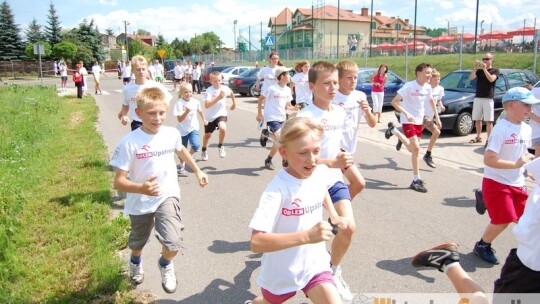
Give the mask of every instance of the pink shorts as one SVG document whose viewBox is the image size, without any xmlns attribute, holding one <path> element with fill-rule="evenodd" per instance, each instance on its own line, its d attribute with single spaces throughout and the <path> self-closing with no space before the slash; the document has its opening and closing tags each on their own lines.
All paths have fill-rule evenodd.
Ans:
<svg viewBox="0 0 540 304">
<path fill-rule="evenodd" d="M 489 215 L 491 220 L 490 224 L 506 224 L 518 221 L 523 214 L 528 195 L 526 186 L 520 187 L 516 187 L 503 184 L 487 178 L 483 178 L 482 185 L 482 194 Z"/>
<path fill-rule="evenodd" d="M 324 283 L 328 283 L 335 284 L 331 272 L 323 272 L 314 276 L 302 290 L 306 294 L 312 288 L 320 284 Z M 280 295 L 276 295 L 261 287 L 262 295 L 266 301 L 272 304 L 278 304 L 283 303 L 289 299 L 295 296 L 296 291 Z"/>
<path fill-rule="evenodd" d="M 410 138 L 414 136 L 416 136 L 419 138 L 421 138 L 423 129 L 423 125 L 407 124 L 402 124 L 402 127 L 404 135 L 408 138 Z"/>
</svg>

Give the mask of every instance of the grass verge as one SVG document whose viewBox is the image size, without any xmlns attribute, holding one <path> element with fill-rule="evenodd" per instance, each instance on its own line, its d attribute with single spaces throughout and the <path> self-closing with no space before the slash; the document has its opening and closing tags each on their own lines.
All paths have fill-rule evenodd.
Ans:
<svg viewBox="0 0 540 304">
<path fill-rule="evenodd" d="M 126 245 L 126 235 L 129 228 L 129 220 L 123 217 L 110 218 L 111 199 L 110 188 L 111 174 L 108 170 L 106 149 L 101 137 L 94 129 L 97 118 L 97 107 L 91 99 L 59 98 L 53 88 L 40 86 L 30 87 L 12 85 L 0 88 L 0 97 L 3 107 L 0 124 L 0 303 L 31 303 L 36 302 L 77 303 L 99 302 L 129 288 L 128 280 L 120 275 L 122 263 L 116 252 Z"/>
</svg>

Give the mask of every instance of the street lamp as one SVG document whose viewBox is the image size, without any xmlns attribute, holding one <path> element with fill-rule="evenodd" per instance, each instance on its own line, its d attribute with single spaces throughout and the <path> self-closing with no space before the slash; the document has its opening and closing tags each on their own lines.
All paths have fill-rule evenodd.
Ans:
<svg viewBox="0 0 540 304">
<path fill-rule="evenodd" d="M 125 32 L 125 41 L 126 53 L 126 59 L 128 60 L 130 59 L 129 54 L 128 38 L 127 33 L 127 25 L 130 25 L 130 22 L 125 20 L 124 22 Z"/>
<path fill-rule="evenodd" d="M 235 60 L 236 62 L 237 45 L 236 34 L 236 30 L 237 20 L 234 20 L 233 24 L 234 26 L 234 30 L 233 28 L 234 34 L 234 44 L 235 56 Z"/>
<path fill-rule="evenodd" d="M 370 13 L 371 13 L 370 23 L 369 28 L 370 26 L 369 39 L 369 55 L 370 59 L 372 56 L 372 40 L 373 24 L 373 0 L 371 0 L 371 9 Z"/>
<path fill-rule="evenodd" d="M 476 54 L 477 38 L 476 38 L 478 35 L 477 31 L 478 27 L 478 22 L 479 4 L 479 0 L 477 0 L 476 3 L 476 9 L 475 26 L 475 35 L 473 47 L 473 53 Z"/>
<path fill-rule="evenodd" d="M 449 20 L 445 18 L 445 19 L 447 22 L 447 35 L 450 36 L 450 25 Z"/>
</svg>

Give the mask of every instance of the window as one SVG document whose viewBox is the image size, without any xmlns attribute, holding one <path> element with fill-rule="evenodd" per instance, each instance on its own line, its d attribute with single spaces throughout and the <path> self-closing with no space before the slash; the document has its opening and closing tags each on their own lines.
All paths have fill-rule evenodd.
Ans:
<svg viewBox="0 0 540 304">
<path fill-rule="evenodd" d="M 394 29 L 399 31 L 400 29 L 401 31 L 402 27 L 400 23 L 395 23 L 394 25 Z"/>
<path fill-rule="evenodd" d="M 376 29 L 376 24 L 377 23 L 373 22 L 371 24 L 371 29 Z"/>
<path fill-rule="evenodd" d="M 299 33 L 297 36 L 297 42 L 302 42 L 303 40 L 303 33 Z"/>
<path fill-rule="evenodd" d="M 511 73 L 507 74 L 507 78 L 509 87 L 516 87 L 525 85 L 526 82 L 528 82 L 528 78 L 521 72 L 514 72 L 516 73 Z"/>
<path fill-rule="evenodd" d="M 387 78 L 386 83 L 391 84 L 396 84 L 398 83 L 398 79 L 395 75 L 391 73 L 387 73 Z"/>
</svg>

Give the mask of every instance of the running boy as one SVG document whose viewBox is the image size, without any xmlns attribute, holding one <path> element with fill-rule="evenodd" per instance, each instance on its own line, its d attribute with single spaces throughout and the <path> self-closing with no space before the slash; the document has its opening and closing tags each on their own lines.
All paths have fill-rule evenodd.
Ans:
<svg viewBox="0 0 540 304">
<path fill-rule="evenodd" d="M 329 257 L 324 241 L 329 240 L 332 235 L 332 228 L 328 222 L 322 220 L 322 207 L 326 208 L 333 223 L 337 224 L 342 228 L 346 228 L 346 220 L 338 216 L 331 202 L 327 191 L 329 167 L 322 165 L 317 165 L 321 150 L 322 126 L 308 118 L 294 117 L 285 123 L 281 134 L 279 151 L 282 157 L 288 162 L 288 166 L 279 172 L 270 182 L 263 193 L 256 211 L 249 225 L 252 231 L 251 242 L 251 250 L 256 253 L 264 253 L 261 265 L 261 270 L 257 281 L 263 295 L 245 303 L 282 303 L 293 297 L 298 290 L 302 290 L 310 300 L 316 303 L 340 303 L 339 295 L 334 284 L 329 265 Z"/>
<path fill-rule="evenodd" d="M 431 135 L 426 153 L 423 158 L 427 165 L 432 168 L 436 168 L 432 158 L 432 151 L 434 147 L 436 141 L 439 137 L 441 133 L 440 129 L 434 121 L 435 114 L 432 107 L 431 103 L 434 102 L 437 113 L 444 112 L 445 108 L 442 102 L 442 98 L 444 95 L 444 88 L 439 85 L 440 81 L 440 73 L 433 67 L 430 83 L 432 91 L 431 95 L 431 99 L 426 99 L 424 106 L 424 110 L 425 112 L 424 116 L 423 127 L 430 131 Z"/>
<path fill-rule="evenodd" d="M 486 150 L 484 154 L 484 177 L 482 183 L 482 196 L 491 220 L 486 228 L 482 237 L 475 245 L 473 251 L 484 260 L 493 264 L 499 264 L 499 261 L 490 245 L 498 235 L 503 232 L 510 223 L 517 222 L 523 213 L 528 196 L 524 173 L 524 165 L 535 157 L 526 150 L 531 146 L 531 127 L 523 121 L 531 114 L 532 105 L 539 103 L 529 90 L 521 87 L 516 87 L 507 91 L 502 100 L 506 116 L 498 121 L 491 132 Z"/>
<path fill-rule="evenodd" d="M 226 86 L 221 85 L 222 76 L 219 71 L 215 71 L 210 74 L 210 80 L 211 86 L 206 90 L 205 97 L 205 118 L 209 121 L 207 125 L 205 125 L 205 133 L 203 137 L 202 154 L 201 156 L 204 161 L 208 160 L 207 147 L 212 133 L 217 129 L 219 129 L 219 137 L 218 142 L 219 156 L 222 158 L 226 157 L 226 153 L 223 144 L 225 138 L 226 132 L 227 113 L 226 104 L 227 96 L 230 96 L 232 103 L 230 110 L 235 110 L 236 104 L 234 93 Z"/>
<path fill-rule="evenodd" d="M 426 194 L 427 190 L 423 182 L 420 178 L 419 165 L 419 140 L 421 137 L 423 129 L 424 111 L 424 106 L 427 101 L 430 104 L 435 115 L 434 120 L 438 127 L 441 128 L 441 123 L 433 102 L 429 102 L 431 98 L 431 87 L 429 83 L 431 77 L 432 69 L 430 65 L 425 63 L 421 63 L 415 68 L 416 80 L 411 81 L 406 83 L 402 88 L 398 90 L 397 94 L 392 101 L 392 106 L 401 113 L 400 119 L 404 134 L 398 131 L 394 126 L 392 122 L 388 122 L 388 128 L 385 132 L 385 136 L 388 140 L 394 133 L 398 138 L 407 148 L 412 155 L 411 156 L 413 175 L 413 180 L 409 188 Z"/>
<path fill-rule="evenodd" d="M 272 158 L 278 152 L 278 141 L 281 128 L 286 119 L 286 108 L 292 108 L 290 103 L 293 98 L 291 90 L 287 85 L 290 81 L 289 72 L 289 68 L 277 66 L 275 70 L 275 76 L 278 82 L 277 84 L 265 88 L 258 99 L 258 112 L 256 118 L 257 122 L 266 121 L 267 128 L 262 130 L 260 141 L 261 146 L 265 147 L 269 137 L 273 142 L 272 147 L 264 163 L 266 169 L 270 170 L 274 170 L 274 166 L 272 162 Z M 264 116 L 263 113 L 263 105 L 264 107 Z"/>
<path fill-rule="evenodd" d="M 345 125 L 341 147 L 352 155 L 356 152 L 359 125 L 362 117 L 365 117 L 369 127 L 374 128 L 377 122 L 375 115 L 372 113 L 368 103 L 366 94 L 355 89 L 357 81 L 358 68 L 357 64 L 349 60 L 340 61 L 336 66 L 338 71 L 339 83 L 339 89 L 332 103 L 341 107 L 346 111 Z M 352 199 L 365 188 L 365 180 L 355 165 L 342 170 L 350 183 L 349 187 L 349 191 Z"/>
<path fill-rule="evenodd" d="M 319 61 L 313 65 L 309 72 L 309 82 L 314 98 L 314 102 L 301 110 L 296 116 L 301 117 L 309 117 L 322 126 L 324 130 L 321 141 L 321 156 L 319 163 L 324 164 L 331 168 L 326 178 L 329 182 L 329 193 L 337 213 L 345 218 L 347 222 L 347 228 L 338 232 L 331 245 L 331 266 L 336 286 L 341 297 L 345 301 L 351 301 L 353 296 L 348 286 L 342 277 L 340 264 L 350 245 L 356 228 L 351 205 L 351 198 L 348 187 L 344 183 L 341 169 L 350 167 L 354 163 L 350 153 L 342 151 L 341 143 L 345 126 L 346 112 L 340 107 L 332 104 L 339 87 L 338 72 L 335 66 L 331 62 Z"/>
<path fill-rule="evenodd" d="M 178 96 L 179 98 L 175 105 L 173 113 L 177 118 L 178 122 L 177 127 L 182 137 L 182 145 L 187 148 L 190 144 L 190 154 L 193 158 L 195 153 L 199 152 L 200 144 L 199 121 L 197 118 L 197 112 L 203 121 L 205 127 L 208 123 L 204 116 L 200 103 L 192 97 L 193 92 L 190 84 L 186 83 L 182 83 L 180 86 L 180 90 Z M 178 175 L 186 175 L 185 165 L 185 161 L 181 159 L 178 168 Z"/>
<path fill-rule="evenodd" d="M 142 126 L 124 136 L 116 147 L 110 163 L 116 170 L 114 181 L 115 189 L 128 193 L 123 211 L 130 216 L 131 229 L 127 246 L 131 249 L 131 256 L 129 264 L 130 276 L 134 283 L 139 284 L 143 282 L 144 276 L 141 254 L 155 223 L 156 237 L 162 245 L 162 251 L 158 264 L 161 274 L 163 289 L 169 293 L 175 292 L 177 284 L 173 260 L 181 246 L 181 233 L 183 226 L 181 219 L 179 200 L 180 192 L 175 166 L 174 153 L 185 160 L 195 173 L 201 187 L 205 186 L 208 181 L 206 174 L 201 171 L 187 150 L 182 146 L 180 133 L 175 128 L 163 126 L 169 102 L 166 95 L 159 88 L 145 88 L 136 95 L 136 101 L 138 106 L 135 110 L 142 122 Z M 128 171 L 130 176 L 128 180 Z"/>
</svg>

